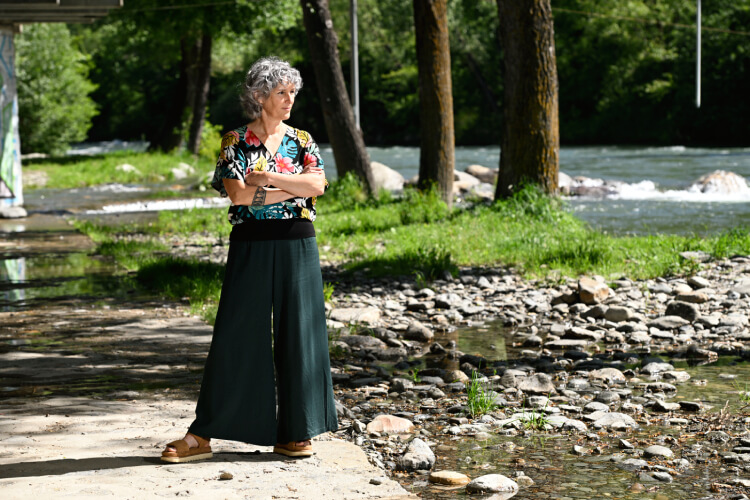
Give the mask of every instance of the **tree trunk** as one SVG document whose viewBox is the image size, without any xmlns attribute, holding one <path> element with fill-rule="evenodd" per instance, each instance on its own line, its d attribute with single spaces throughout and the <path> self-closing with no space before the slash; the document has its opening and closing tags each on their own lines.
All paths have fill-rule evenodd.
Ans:
<svg viewBox="0 0 750 500">
<path fill-rule="evenodd" d="M 547 193 L 556 193 L 558 186 L 559 151 L 558 83 L 557 79 L 553 21 L 550 0 L 497 0 L 500 26 L 500 36 L 504 59 L 504 123 L 502 131 L 500 169 L 495 198 L 500 199 L 511 195 L 525 184 L 537 184 Z"/>
<path fill-rule="evenodd" d="M 372 192 L 374 186 L 369 157 L 361 132 L 356 126 L 353 112 L 345 85 L 337 47 L 338 39 L 334 29 L 327 0 L 300 0 L 311 59 L 315 72 L 326 127 L 332 146 L 339 178 L 343 177 L 347 172 L 352 171 L 360 178 L 368 192 Z"/>
<path fill-rule="evenodd" d="M 171 101 L 168 105 L 164 122 L 155 137 L 150 140 L 149 150 L 173 151 L 182 144 L 182 133 L 185 116 L 186 105 L 194 94 L 192 87 L 196 79 L 190 77 L 194 69 L 194 62 L 198 54 L 197 43 L 194 38 L 185 36 L 180 41 L 181 49 L 180 74 L 175 86 Z"/>
<path fill-rule="evenodd" d="M 439 190 L 444 201 L 451 207 L 453 196 L 454 164 L 454 128 L 449 35 L 447 23 L 447 0 L 413 0 L 415 22 L 419 83 L 421 145 L 420 146 L 419 187 L 426 188 L 434 184 Z"/>
<path fill-rule="evenodd" d="M 199 151 L 210 86 L 212 37 L 209 33 L 204 33 L 199 40 L 199 54 L 197 60 L 197 66 L 194 71 L 195 81 L 193 87 L 193 100 L 187 102 L 192 107 L 191 120 L 187 148 L 192 154 L 197 155 Z"/>
</svg>

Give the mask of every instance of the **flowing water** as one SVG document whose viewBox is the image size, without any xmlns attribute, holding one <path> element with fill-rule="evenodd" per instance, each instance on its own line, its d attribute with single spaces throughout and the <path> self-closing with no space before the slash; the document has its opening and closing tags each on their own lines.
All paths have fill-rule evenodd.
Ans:
<svg viewBox="0 0 750 500">
<path fill-rule="evenodd" d="M 733 227 L 750 225 L 750 188 L 734 196 L 692 192 L 688 187 L 701 176 L 717 170 L 729 171 L 750 179 L 750 148 L 689 148 L 680 146 L 668 147 L 593 147 L 562 147 L 560 155 L 560 170 L 572 177 L 579 176 L 627 183 L 617 193 L 604 199 L 592 198 L 572 198 L 568 200 L 570 208 L 575 214 L 595 227 L 613 233 L 630 233 L 645 234 L 664 233 L 701 235 L 719 232 Z M 419 149 L 415 147 L 370 147 L 369 152 L 373 161 L 381 162 L 398 171 L 407 179 L 418 174 Z M 456 147 L 456 170 L 463 170 L 473 163 L 497 169 L 500 153 L 499 147 Z M 324 147 L 321 152 L 330 171 L 335 164 L 330 147 Z"/>
</svg>

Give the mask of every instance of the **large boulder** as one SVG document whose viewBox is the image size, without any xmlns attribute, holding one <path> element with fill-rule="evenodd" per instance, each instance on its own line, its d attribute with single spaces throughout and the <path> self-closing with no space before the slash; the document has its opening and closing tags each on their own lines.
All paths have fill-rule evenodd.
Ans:
<svg viewBox="0 0 750 500">
<path fill-rule="evenodd" d="M 737 194 L 750 193 L 750 186 L 745 178 L 735 173 L 721 170 L 717 170 L 708 174 L 702 176 L 689 187 L 687 191 L 711 194 Z"/>
<path fill-rule="evenodd" d="M 374 161 L 370 163 L 371 167 L 374 185 L 374 190 L 385 189 L 389 191 L 402 191 L 405 183 L 405 178 L 400 173 L 381 163 Z"/>
<path fill-rule="evenodd" d="M 499 169 L 493 169 L 480 165 L 473 164 L 466 168 L 466 173 L 478 179 L 484 183 L 494 184 L 497 179 Z"/>
<path fill-rule="evenodd" d="M 458 171 L 454 171 L 454 177 L 453 190 L 455 195 L 461 192 L 467 192 L 471 190 L 471 188 L 480 184 L 480 180 L 473 176 L 465 172 Z"/>
</svg>

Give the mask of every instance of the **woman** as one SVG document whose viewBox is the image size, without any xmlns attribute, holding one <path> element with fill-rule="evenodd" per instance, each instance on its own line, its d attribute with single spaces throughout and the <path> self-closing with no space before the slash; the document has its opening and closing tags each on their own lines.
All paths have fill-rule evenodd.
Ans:
<svg viewBox="0 0 750 500">
<path fill-rule="evenodd" d="M 162 454 L 162 461 L 183 462 L 211 457 L 210 438 L 234 440 L 259 445 L 273 445 L 276 453 L 298 457 L 312 455 L 311 437 L 338 427 L 331 380 L 321 272 L 313 224 L 316 198 L 327 187 L 318 146 L 308 133 L 285 125 L 302 82 L 299 72 L 278 58 L 264 58 L 253 64 L 246 77 L 240 100 L 251 122 L 224 135 L 212 186 L 230 199 L 229 222 L 233 224 L 224 281 L 212 341 L 205 367 L 195 418 L 184 438 L 170 443 Z"/>
</svg>

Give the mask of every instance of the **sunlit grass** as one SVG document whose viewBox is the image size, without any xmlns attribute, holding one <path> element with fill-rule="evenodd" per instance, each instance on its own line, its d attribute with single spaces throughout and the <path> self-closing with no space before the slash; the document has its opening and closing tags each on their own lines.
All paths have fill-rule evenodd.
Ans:
<svg viewBox="0 0 750 500">
<path fill-rule="evenodd" d="M 193 179 L 200 178 L 213 169 L 213 161 L 205 158 L 197 157 L 184 153 L 140 153 L 128 151 L 123 151 L 99 155 L 87 156 L 69 156 L 58 158 L 24 160 L 23 173 L 42 172 L 48 177 L 45 187 L 63 189 L 85 187 L 108 183 L 137 184 L 151 184 L 177 181 L 170 170 L 185 162 L 196 170 Z M 118 170 L 117 166 L 128 164 L 137 168 L 140 173 Z M 40 187 L 32 184 L 25 187 L 30 190 Z"/>
<path fill-rule="evenodd" d="M 407 275 L 424 283 L 456 273 L 458 266 L 509 266 L 528 277 L 554 280 L 586 274 L 599 274 L 611 279 L 623 277 L 641 279 L 694 273 L 701 266 L 679 255 L 685 251 L 703 251 L 716 258 L 750 254 L 750 231 L 746 228 L 736 228 L 717 235 L 704 237 L 671 235 L 615 236 L 594 230 L 568 212 L 560 200 L 542 195 L 533 189 L 526 189 L 512 199 L 492 204 L 478 203 L 470 208 L 449 210 L 434 192 L 422 193 L 410 190 L 401 200 L 382 193 L 374 199 L 367 199 L 352 178 L 346 178 L 332 186 L 317 202 L 318 216 L 315 226 L 322 257 L 350 271 L 362 271 L 375 276 Z M 113 227 L 94 222 L 78 222 L 76 226 L 100 244 L 99 251 L 113 255 L 125 268 L 139 272 L 149 265 L 151 278 L 140 281 L 177 298 L 188 296 L 194 307 L 203 310 L 205 304 L 217 303 L 219 288 L 213 285 L 185 292 L 168 280 L 155 280 L 157 274 L 172 275 L 177 264 L 158 235 L 207 236 L 227 242 L 231 227 L 226 221 L 226 208 L 160 212 L 157 221 Z M 194 280 L 215 279 L 216 274 L 190 271 Z M 118 239 L 118 233 L 140 233 L 139 242 Z M 186 263 L 200 267 L 198 260 L 182 259 Z"/>
</svg>

